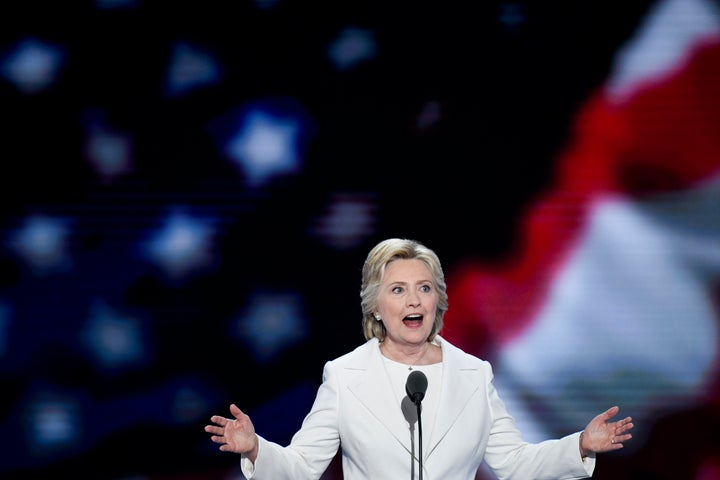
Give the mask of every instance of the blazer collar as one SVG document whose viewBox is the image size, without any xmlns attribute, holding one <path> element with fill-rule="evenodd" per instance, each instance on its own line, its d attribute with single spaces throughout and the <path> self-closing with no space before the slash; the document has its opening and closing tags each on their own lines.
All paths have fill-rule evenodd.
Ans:
<svg viewBox="0 0 720 480">
<path fill-rule="evenodd" d="M 371 339 L 357 349 L 356 353 L 345 368 L 357 370 L 358 374 L 348 387 L 358 399 L 401 444 L 409 451 L 411 450 L 407 433 L 408 425 L 398 405 L 394 390 L 383 364 L 383 359 L 377 339 Z M 441 392 L 432 436 L 424 452 L 424 457 L 428 457 L 454 424 L 474 393 L 480 386 L 470 379 L 477 376 L 467 374 L 477 369 L 463 362 L 464 353 L 439 335 L 435 338 L 442 350 L 443 358 L 443 368 Z"/>
</svg>

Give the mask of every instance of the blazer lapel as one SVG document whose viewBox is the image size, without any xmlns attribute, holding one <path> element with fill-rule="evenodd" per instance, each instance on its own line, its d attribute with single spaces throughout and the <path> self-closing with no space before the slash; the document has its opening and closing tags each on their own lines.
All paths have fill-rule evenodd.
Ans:
<svg viewBox="0 0 720 480">
<path fill-rule="evenodd" d="M 397 441 L 401 443 L 406 450 L 411 451 L 408 432 L 409 426 L 405 419 L 384 366 L 377 339 L 371 339 L 365 346 L 346 368 L 359 371 L 354 381 L 349 383 L 348 388 L 358 399 L 378 420 Z"/>
<path fill-rule="evenodd" d="M 430 441 L 427 449 L 423 456 L 427 458 L 443 439 L 455 423 L 458 417 L 467 405 L 474 392 L 480 387 L 472 378 L 477 378 L 475 368 L 470 369 L 463 363 L 457 348 L 438 336 L 437 339 L 442 349 L 443 357 L 443 369 L 441 395 L 439 400 L 435 423 Z"/>
</svg>

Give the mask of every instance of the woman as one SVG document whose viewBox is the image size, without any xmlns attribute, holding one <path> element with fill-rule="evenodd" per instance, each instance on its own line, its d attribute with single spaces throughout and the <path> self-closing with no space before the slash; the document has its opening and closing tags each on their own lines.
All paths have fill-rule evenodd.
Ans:
<svg viewBox="0 0 720 480">
<path fill-rule="evenodd" d="M 576 479 L 592 477 L 596 461 L 595 454 L 619 449 L 633 436 L 628 432 L 634 426 L 630 417 L 610 422 L 620 409 L 616 405 L 592 419 L 583 430 L 564 437 L 533 444 L 524 441 L 493 385 L 493 372 L 490 364 L 455 347 L 439 335 L 448 306 L 445 280 L 440 261 L 434 252 L 416 241 L 404 239 L 386 239 L 369 251 L 362 270 L 361 304 L 366 342 L 350 352 L 325 364 L 322 381 L 312 408 L 288 446 L 284 447 L 257 435 L 249 417 L 234 404 L 229 407 L 234 419 L 214 415 L 205 429 L 221 450 L 241 454 L 241 470 L 248 479 L 319 479 L 341 447 L 344 480 L 423 478 L 427 480 L 474 479 L 482 461 L 501 479 Z M 406 390 L 408 374 L 416 370 L 422 371 L 428 382 L 419 407 L 408 398 Z"/>
</svg>

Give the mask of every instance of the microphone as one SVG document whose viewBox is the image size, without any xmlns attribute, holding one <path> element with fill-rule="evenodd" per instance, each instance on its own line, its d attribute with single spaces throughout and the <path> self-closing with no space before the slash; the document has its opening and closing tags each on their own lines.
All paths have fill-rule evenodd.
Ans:
<svg viewBox="0 0 720 480">
<path fill-rule="evenodd" d="M 418 370 L 414 370 L 408 376 L 406 384 L 406 390 L 408 397 L 412 400 L 415 405 L 419 406 L 425 395 L 428 385 L 428 381 L 424 373 Z"/>
<path fill-rule="evenodd" d="M 422 451 L 422 432 L 421 409 L 421 402 L 425 395 L 428 385 L 428 380 L 424 373 L 418 370 L 413 370 L 408 376 L 406 383 L 406 391 L 408 396 L 416 406 L 417 411 L 418 433 L 418 464 L 419 480 L 423 480 Z"/>
</svg>

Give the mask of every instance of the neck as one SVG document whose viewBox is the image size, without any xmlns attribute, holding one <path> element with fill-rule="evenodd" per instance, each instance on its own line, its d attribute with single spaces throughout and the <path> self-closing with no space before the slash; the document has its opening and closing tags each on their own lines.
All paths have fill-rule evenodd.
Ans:
<svg viewBox="0 0 720 480">
<path fill-rule="evenodd" d="M 429 342 L 425 342 L 415 345 L 400 345 L 386 339 L 380 345 L 380 350 L 384 356 L 394 361 L 405 364 L 411 367 L 417 365 L 428 365 L 439 361 L 433 354 L 433 350 L 439 348 Z"/>
</svg>

